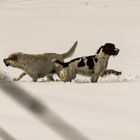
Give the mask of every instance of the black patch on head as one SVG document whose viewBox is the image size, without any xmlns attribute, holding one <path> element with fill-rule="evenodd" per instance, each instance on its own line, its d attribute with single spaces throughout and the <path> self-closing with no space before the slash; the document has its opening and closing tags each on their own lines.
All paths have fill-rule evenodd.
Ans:
<svg viewBox="0 0 140 140">
<path fill-rule="evenodd" d="M 116 52 L 115 45 L 111 43 L 106 43 L 103 47 L 103 51 L 105 54 L 112 55 L 117 55 L 119 51 L 119 48 Z"/>
<path fill-rule="evenodd" d="M 87 61 L 87 66 L 90 68 L 88 69 L 93 69 L 94 65 L 94 60 L 92 56 L 88 56 L 90 57 L 86 57 Z"/>
<path fill-rule="evenodd" d="M 82 60 L 78 63 L 78 67 L 84 67 L 85 65 L 84 59 L 80 59 Z"/>
<path fill-rule="evenodd" d="M 101 50 L 106 54 L 109 55 L 117 55 L 119 51 L 120 50 L 115 48 L 115 44 L 110 43 L 106 43 L 105 45 L 100 47 L 97 51 L 97 54 L 99 54 Z"/>
</svg>

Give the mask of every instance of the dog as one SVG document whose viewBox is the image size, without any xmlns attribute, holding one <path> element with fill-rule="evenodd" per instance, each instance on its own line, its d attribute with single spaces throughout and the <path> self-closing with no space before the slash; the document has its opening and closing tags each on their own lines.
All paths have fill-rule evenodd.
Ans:
<svg viewBox="0 0 140 140">
<path fill-rule="evenodd" d="M 115 45 L 111 43 L 106 43 L 106 44 L 100 47 L 97 51 L 95 55 L 87 56 L 76 58 L 70 61 L 65 63 L 58 60 L 55 60 L 55 68 L 56 72 L 61 80 L 65 82 L 67 82 L 73 80 L 76 76 L 76 74 L 80 74 L 86 76 L 90 76 L 91 78 L 91 82 L 96 83 L 99 77 L 100 76 L 104 76 L 110 74 L 120 75 L 121 73 L 121 72 L 111 69 L 109 69 L 107 70 L 108 63 L 110 56 L 114 56 L 118 55 L 119 51 L 119 49 L 114 47 L 116 46 Z"/>
<path fill-rule="evenodd" d="M 13 67 L 18 68 L 24 71 L 23 73 L 18 76 L 18 77 L 13 79 L 14 81 L 18 81 L 19 80 L 23 77 L 28 74 L 33 80 L 35 82 L 40 78 L 47 76 L 48 81 L 49 80 L 54 80 L 53 77 L 53 75 L 55 67 L 54 62 L 51 60 L 56 59 L 60 61 L 60 62 L 64 62 L 64 59 L 69 57 L 73 55 L 77 46 L 78 42 L 76 41 L 70 49 L 65 53 L 61 54 L 53 53 L 35 54 L 27 54 L 20 52 L 10 54 L 8 58 L 3 59 L 4 62 L 6 66 L 10 66 Z"/>
</svg>

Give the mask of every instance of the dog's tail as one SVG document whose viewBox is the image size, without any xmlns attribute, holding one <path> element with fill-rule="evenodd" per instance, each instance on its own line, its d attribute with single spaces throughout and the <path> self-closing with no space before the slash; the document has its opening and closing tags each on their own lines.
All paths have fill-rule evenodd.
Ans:
<svg viewBox="0 0 140 140">
<path fill-rule="evenodd" d="M 75 51 L 76 47 L 77 47 L 78 41 L 76 41 L 70 49 L 65 53 L 61 54 L 64 59 L 72 56 Z"/>
</svg>

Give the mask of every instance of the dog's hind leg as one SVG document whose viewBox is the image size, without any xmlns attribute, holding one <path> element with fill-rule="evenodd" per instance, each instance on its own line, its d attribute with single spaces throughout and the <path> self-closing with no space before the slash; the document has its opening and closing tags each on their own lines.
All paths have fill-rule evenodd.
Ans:
<svg viewBox="0 0 140 140">
<path fill-rule="evenodd" d="M 101 77 L 112 74 L 117 75 L 121 75 L 122 73 L 122 72 L 111 69 L 108 69 L 106 70 L 100 75 Z"/>
<path fill-rule="evenodd" d="M 54 75 L 51 74 L 47 75 L 47 81 L 54 81 L 53 76 Z"/>
<path fill-rule="evenodd" d="M 98 73 L 94 74 L 96 73 L 92 74 L 91 81 L 91 82 L 96 83 L 98 81 L 99 75 Z"/>
<path fill-rule="evenodd" d="M 17 77 L 12 80 L 17 81 L 18 81 L 26 75 L 27 73 L 24 72 Z"/>
</svg>

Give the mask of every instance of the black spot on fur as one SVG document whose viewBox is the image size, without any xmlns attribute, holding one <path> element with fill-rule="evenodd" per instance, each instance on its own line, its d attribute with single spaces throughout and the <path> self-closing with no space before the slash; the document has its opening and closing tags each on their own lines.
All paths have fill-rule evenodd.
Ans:
<svg viewBox="0 0 140 140">
<path fill-rule="evenodd" d="M 89 56 L 90 57 L 86 57 L 87 61 L 87 66 L 90 68 L 88 69 L 93 69 L 94 65 L 94 62 L 93 57 Z"/>
<path fill-rule="evenodd" d="M 96 62 L 97 64 L 98 60 L 95 56 L 95 54 L 93 57 L 95 62 Z"/>
<path fill-rule="evenodd" d="M 69 67 L 69 65 L 72 63 L 76 63 L 74 62 L 80 60 L 77 66 L 79 67 L 83 67 L 87 65 L 89 69 L 93 69 L 94 65 L 94 63 L 97 63 L 98 61 L 98 60 L 95 55 L 91 55 L 93 56 L 83 57 L 76 58 L 70 61 L 65 63 L 64 62 L 60 62 L 59 60 L 54 61 L 56 62 L 64 67 L 64 68 Z"/>
<path fill-rule="evenodd" d="M 81 59 L 81 57 L 73 59 L 71 61 L 67 62 L 63 63 L 65 62 L 59 62 L 61 61 L 57 60 L 55 62 L 63 66 L 64 68 L 67 67 L 72 63 Z"/>
<path fill-rule="evenodd" d="M 63 66 L 64 68 L 69 66 L 69 62 L 65 63 L 58 60 L 55 61 L 55 62 Z"/>
<path fill-rule="evenodd" d="M 84 59 L 80 59 L 82 60 L 78 63 L 78 67 L 84 67 L 85 65 Z"/>
<path fill-rule="evenodd" d="M 69 64 L 73 62 L 77 61 L 81 59 L 81 57 L 77 58 L 76 58 L 70 61 L 69 60 Z"/>
</svg>

